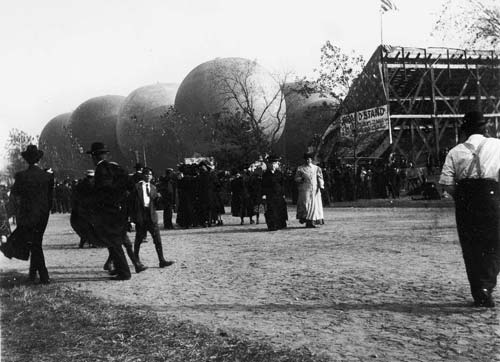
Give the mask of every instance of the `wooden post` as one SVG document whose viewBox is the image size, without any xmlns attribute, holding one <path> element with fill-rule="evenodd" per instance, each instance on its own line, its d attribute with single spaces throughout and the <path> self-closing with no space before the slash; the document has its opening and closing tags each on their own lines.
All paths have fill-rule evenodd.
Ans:
<svg viewBox="0 0 500 362">
<path fill-rule="evenodd" d="M 431 81 L 431 95 L 433 110 L 433 116 L 437 116 L 437 106 L 435 94 L 436 83 L 434 69 L 431 65 L 430 73 Z M 439 126 L 438 121 L 436 117 L 433 117 L 433 122 L 435 142 L 435 159 L 438 160 L 439 158 L 440 149 L 439 144 L 440 139 L 439 134 Z"/>
<path fill-rule="evenodd" d="M 481 80 L 480 82 L 481 77 L 479 73 L 479 67 L 476 66 L 476 77 L 477 95 L 477 110 L 480 111 L 482 110 L 481 105 Z"/>
<path fill-rule="evenodd" d="M 357 200 L 357 178 L 356 180 L 357 172 L 357 151 L 358 131 L 358 122 L 357 124 L 358 116 L 356 111 L 355 115 L 354 128 L 353 140 L 354 142 L 353 146 L 354 152 L 354 176 L 353 195 L 354 201 Z"/>
<path fill-rule="evenodd" d="M 411 119 L 409 123 L 410 123 L 410 127 L 411 145 L 411 160 L 414 164 L 415 162 L 415 134 L 414 130 L 415 124 L 414 125 L 415 120 L 413 119 Z"/>
</svg>

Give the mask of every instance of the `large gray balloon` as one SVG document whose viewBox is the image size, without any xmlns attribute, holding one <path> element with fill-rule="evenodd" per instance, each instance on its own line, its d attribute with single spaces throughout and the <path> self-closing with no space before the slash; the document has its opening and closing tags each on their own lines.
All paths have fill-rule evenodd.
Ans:
<svg viewBox="0 0 500 362">
<path fill-rule="evenodd" d="M 174 103 L 176 93 L 179 85 L 170 83 L 158 83 L 139 88 L 130 93 L 121 105 L 116 129 L 118 144 L 122 153 L 129 159 L 139 161 L 159 171 L 167 167 L 174 167 L 178 162 L 180 157 L 172 130 L 174 119 L 170 117 Z"/>
<path fill-rule="evenodd" d="M 238 112 L 243 113 L 243 108 L 249 105 L 253 107 L 255 115 L 263 120 L 259 126 L 265 137 L 269 140 L 273 137 L 276 142 L 282 134 L 285 123 L 285 117 L 286 107 L 283 101 L 280 86 L 276 80 L 267 70 L 253 61 L 241 58 L 218 58 L 201 64 L 195 68 L 185 77 L 178 90 L 175 101 L 175 107 L 181 113 L 193 116 L 221 114 L 231 115 Z M 190 141 L 194 143 L 199 142 L 199 135 L 194 134 Z"/>
<path fill-rule="evenodd" d="M 118 115 L 120 107 L 125 99 L 125 97 L 116 95 L 108 95 L 92 98 L 79 105 L 72 115 L 69 122 L 72 135 L 81 147 L 88 151 L 92 142 L 104 142 L 110 151 L 112 160 L 122 163 L 126 162 L 118 146 L 116 134 L 116 127 L 118 119 Z"/>
<path fill-rule="evenodd" d="M 284 131 L 279 146 L 288 161 L 293 165 L 297 165 L 303 163 L 303 155 L 314 142 L 315 137 L 321 136 L 332 120 L 339 102 L 332 98 L 327 98 L 317 93 L 314 93 L 307 96 L 300 92 L 300 85 L 294 84 L 288 84 L 285 89 L 285 94 L 287 119 Z"/>
<path fill-rule="evenodd" d="M 83 174 L 83 170 L 93 167 L 87 155 L 82 155 L 81 151 L 76 143 L 72 141 L 69 129 L 69 122 L 72 112 L 59 115 L 50 120 L 45 126 L 42 131 L 39 138 L 39 148 L 44 151 L 44 155 L 41 161 L 44 167 L 51 167 L 55 172 L 57 178 L 71 177 L 72 178 L 80 178 Z"/>
</svg>

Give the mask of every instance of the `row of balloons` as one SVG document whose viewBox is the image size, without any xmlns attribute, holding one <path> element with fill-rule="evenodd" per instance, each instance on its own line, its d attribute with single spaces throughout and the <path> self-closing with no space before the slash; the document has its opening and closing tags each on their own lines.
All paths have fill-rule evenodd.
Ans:
<svg viewBox="0 0 500 362">
<path fill-rule="evenodd" d="M 92 98 L 82 103 L 72 112 L 59 115 L 48 122 L 40 134 L 39 147 L 45 151 L 44 162 L 62 175 L 77 177 L 85 170 L 92 167 L 90 158 L 85 153 L 92 142 L 103 141 L 111 151 L 112 159 L 129 168 L 136 162 L 140 161 L 159 171 L 167 167 L 174 167 L 179 161 L 195 152 L 211 152 L 201 146 L 201 136 L 191 123 L 181 121 L 180 113 L 187 116 L 220 113 L 223 108 L 237 111 L 241 105 L 236 100 L 239 95 L 229 100 L 225 91 L 221 91 L 221 79 L 228 80 L 242 74 L 249 83 L 248 89 L 252 92 L 252 105 L 258 114 L 263 114 L 263 128 L 268 136 L 273 133 L 280 137 L 279 150 L 292 161 L 299 159 L 313 136 L 325 130 L 331 120 L 334 101 L 315 95 L 306 97 L 293 90 L 293 83 L 282 90 L 272 75 L 254 61 L 240 58 L 218 58 L 196 66 L 184 79 L 180 85 L 171 83 L 159 83 L 141 87 L 131 92 L 128 96 L 108 95 Z M 268 102 L 278 93 L 277 101 L 281 98 L 281 91 L 285 92 L 285 104 Z M 277 123 L 275 115 L 281 112 L 284 122 Z"/>
</svg>

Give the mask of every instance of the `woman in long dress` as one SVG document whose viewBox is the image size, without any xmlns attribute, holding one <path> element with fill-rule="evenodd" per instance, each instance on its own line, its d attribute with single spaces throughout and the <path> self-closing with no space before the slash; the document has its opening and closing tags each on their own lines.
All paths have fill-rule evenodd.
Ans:
<svg viewBox="0 0 500 362">
<path fill-rule="evenodd" d="M 304 154 L 305 164 L 298 167 L 295 176 L 295 180 L 298 186 L 297 214 L 296 217 L 300 223 L 305 223 L 307 228 L 314 228 L 316 224 L 323 223 L 323 208 L 321 196 L 321 191 L 324 187 L 324 182 L 321 168 L 313 164 L 313 155 L 309 153 Z"/>
</svg>

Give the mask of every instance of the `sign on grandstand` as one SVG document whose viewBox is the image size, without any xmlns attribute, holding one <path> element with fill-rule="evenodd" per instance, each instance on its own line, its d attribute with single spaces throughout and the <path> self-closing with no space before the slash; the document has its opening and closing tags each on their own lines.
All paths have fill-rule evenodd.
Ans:
<svg viewBox="0 0 500 362">
<path fill-rule="evenodd" d="M 343 115 L 340 118 L 340 128 L 341 136 L 346 137 L 353 137 L 356 131 L 357 135 L 361 135 L 389 129 L 389 113 L 387 104 L 382 106 L 376 107 L 356 112 Z"/>
</svg>

